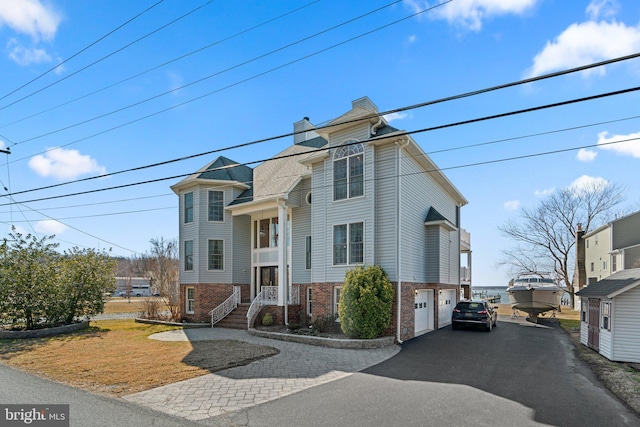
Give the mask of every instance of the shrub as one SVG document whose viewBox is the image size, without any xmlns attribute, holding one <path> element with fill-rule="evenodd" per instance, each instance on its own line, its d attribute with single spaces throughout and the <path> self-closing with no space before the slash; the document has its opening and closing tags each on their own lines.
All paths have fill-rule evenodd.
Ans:
<svg viewBox="0 0 640 427">
<path fill-rule="evenodd" d="M 392 284 L 380 266 L 370 266 L 366 267 L 359 266 L 347 271 L 341 294 L 339 305 L 339 317 L 342 331 L 348 336 L 353 338 L 370 339 L 376 338 L 389 326 L 391 319 L 393 292 Z"/>
<path fill-rule="evenodd" d="M 263 317 L 262 321 L 262 325 L 267 326 L 271 326 L 273 323 L 273 318 L 271 314 L 272 313 L 266 313 Z"/>
<path fill-rule="evenodd" d="M 326 315 L 328 316 L 317 317 L 313 320 L 312 325 L 313 329 L 320 333 L 325 333 L 334 332 L 336 328 L 337 324 L 333 315 Z"/>
</svg>

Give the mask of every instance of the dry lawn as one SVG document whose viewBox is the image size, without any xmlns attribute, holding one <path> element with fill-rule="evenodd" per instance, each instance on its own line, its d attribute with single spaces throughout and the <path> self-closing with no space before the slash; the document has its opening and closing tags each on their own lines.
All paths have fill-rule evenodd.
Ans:
<svg viewBox="0 0 640 427">
<path fill-rule="evenodd" d="M 177 328 L 136 323 L 132 320 L 93 321 L 87 330 L 56 337 L 25 340 L 0 340 L 0 362 L 45 377 L 98 393 L 119 396 L 137 392 L 188 379 L 235 366 L 245 365 L 252 361 L 272 356 L 278 353 L 277 349 L 236 341 L 165 342 L 147 339 L 151 334 Z"/>
<path fill-rule="evenodd" d="M 143 304 L 144 298 L 131 298 L 130 302 L 126 298 L 110 299 L 105 305 L 104 312 L 105 314 L 124 313 L 137 313 L 143 310 Z"/>
</svg>

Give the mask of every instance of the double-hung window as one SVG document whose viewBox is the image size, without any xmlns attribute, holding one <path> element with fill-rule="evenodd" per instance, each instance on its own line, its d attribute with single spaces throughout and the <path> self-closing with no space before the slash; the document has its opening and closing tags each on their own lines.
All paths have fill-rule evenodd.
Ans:
<svg viewBox="0 0 640 427">
<path fill-rule="evenodd" d="M 601 328 L 607 330 L 611 330 L 610 318 L 611 314 L 611 303 L 609 302 L 603 302 L 601 306 L 601 315 L 602 317 Z"/>
<path fill-rule="evenodd" d="M 363 223 L 359 222 L 357 223 L 335 225 L 333 231 L 333 265 L 362 264 L 364 260 L 364 254 Z"/>
<path fill-rule="evenodd" d="M 357 197 L 364 195 L 364 165 L 363 161 L 364 155 L 364 149 L 362 144 L 354 141 L 347 141 L 344 145 L 336 149 L 334 154 L 333 167 L 334 200 L 339 200 Z"/>
<path fill-rule="evenodd" d="M 186 304 L 186 313 L 191 314 L 193 314 L 195 310 L 195 288 L 193 287 L 187 287 L 186 290 L 186 296 L 185 300 Z"/>
<path fill-rule="evenodd" d="M 192 271 L 193 269 L 193 240 L 189 240 L 184 242 L 184 254 L 185 252 L 184 261 L 184 270 L 187 271 Z"/>
<path fill-rule="evenodd" d="M 192 223 L 193 221 L 193 192 L 189 192 L 184 194 L 184 223 Z"/>
<path fill-rule="evenodd" d="M 217 191 L 209 190 L 208 193 L 208 221 L 215 221 L 219 222 L 224 221 L 224 191 Z"/>
<path fill-rule="evenodd" d="M 223 256 L 224 249 L 223 240 L 208 240 L 208 270 L 224 270 L 224 254 Z"/>
</svg>

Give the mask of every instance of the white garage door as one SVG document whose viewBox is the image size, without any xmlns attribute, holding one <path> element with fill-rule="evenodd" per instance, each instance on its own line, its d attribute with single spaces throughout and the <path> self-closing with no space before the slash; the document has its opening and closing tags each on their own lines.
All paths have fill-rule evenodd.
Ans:
<svg viewBox="0 0 640 427">
<path fill-rule="evenodd" d="M 438 303 L 438 327 L 440 328 L 451 324 L 451 320 L 453 309 L 455 305 L 455 290 L 442 290 L 439 292 Z"/>
<path fill-rule="evenodd" d="M 417 336 L 434 329 L 433 322 L 434 324 L 434 290 L 417 290 L 415 297 L 415 326 L 414 335 Z"/>
</svg>

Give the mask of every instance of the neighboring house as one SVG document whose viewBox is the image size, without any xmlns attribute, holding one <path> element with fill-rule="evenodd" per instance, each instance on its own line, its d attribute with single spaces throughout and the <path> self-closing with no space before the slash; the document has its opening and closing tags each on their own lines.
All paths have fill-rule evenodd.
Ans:
<svg viewBox="0 0 640 427">
<path fill-rule="evenodd" d="M 586 271 L 586 286 L 599 281 L 618 271 L 640 267 L 640 211 L 632 214 L 616 219 L 588 233 L 583 236 L 585 259 L 584 267 Z"/>
<path fill-rule="evenodd" d="M 337 315 L 341 287 L 347 270 L 357 265 L 381 265 L 392 282 L 396 291 L 391 325 L 386 332 L 401 341 L 449 324 L 452 311 L 461 291 L 460 264 L 461 245 L 460 208 L 468 202 L 410 136 L 390 126 L 368 97 L 352 101 L 352 110 L 319 129 L 306 118 L 294 124 L 294 144 L 253 170 L 221 156 L 170 188 L 179 196 L 180 292 L 182 318 L 189 321 L 208 321 L 214 308 L 227 301 L 261 304 L 274 315 L 277 322 L 286 322 L 302 313 L 314 318 Z"/>
<path fill-rule="evenodd" d="M 640 363 L 640 302 L 640 268 L 633 268 L 620 271 L 591 284 L 577 293 L 582 300 L 580 339 L 583 345 L 591 347 L 610 360 L 614 361 Z"/>
</svg>

